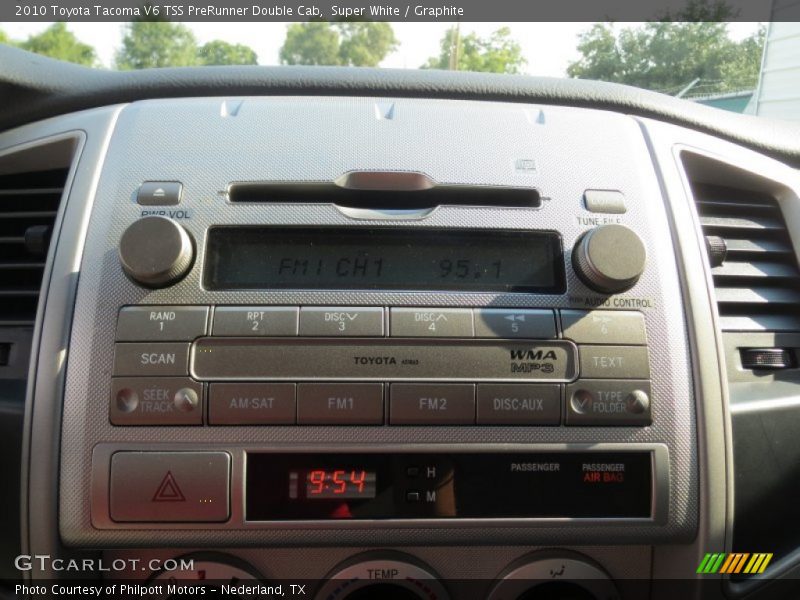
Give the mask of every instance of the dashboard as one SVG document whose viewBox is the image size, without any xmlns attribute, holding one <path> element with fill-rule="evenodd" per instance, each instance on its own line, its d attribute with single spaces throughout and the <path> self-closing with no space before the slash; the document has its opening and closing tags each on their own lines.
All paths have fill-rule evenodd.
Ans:
<svg viewBox="0 0 800 600">
<path fill-rule="evenodd" d="M 281 584 L 314 598 L 564 598 L 759 597 L 767 588 L 791 595 L 800 536 L 792 524 L 800 320 L 796 317 L 799 172 L 795 125 L 773 137 L 748 119 L 721 119 L 684 102 L 645 97 L 637 108 L 623 86 L 588 85 L 570 101 L 534 80 L 515 78 L 503 94 L 471 76 L 308 70 L 289 85 L 267 69 L 261 94 L 233 68 L 205 81 L 190 69 L 189 75 L 82 75 L 58 108 L 53 94 L 35 82 L 22 83 L 32 101 L 3 115 L 9 129 L 0 134 L 0 189 L 18 190 L 25 175 L 31 198 L 58 189 L 56 206 L 35 214 L 35 203 L 0 210 L 0 236 L 6 223 L 19 223 L 29 252 L 38 227 L 50 227 L 39 261 L 41 292 L 32 304 L 11 304 L 0 320 L 0 346 L 14 349 L 0 369 L 2 380 L 23 382 L 25 401 L 20 552 L 31 559 L 23 574 L 27 585 L 68 579 L 55 557 L 118 565 L 97 578 L 151 592 L 162 582 L 209 580 L 231 586 Z M 26 298 L 12 280 L 5 296 Z M 199 79 L 181 89 L 181 77 Z"/>
</svg>

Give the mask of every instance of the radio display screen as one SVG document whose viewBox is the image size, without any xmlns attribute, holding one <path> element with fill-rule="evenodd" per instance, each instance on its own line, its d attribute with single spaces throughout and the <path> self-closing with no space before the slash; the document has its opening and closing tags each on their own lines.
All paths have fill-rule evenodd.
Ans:
<svg viewBox="0 0 800 600">
<path fill-rule="evenodd" d="M 204 287 L 213 290 L 249 289 L 377 290 L 521 292 L 528 293 L 563 293 L 565 289 L 564 267 L 560 235 L 553 232 L 534 231 L 382 228 L 215 227 L 209 229 L 204 276 Z"/>
</svg>

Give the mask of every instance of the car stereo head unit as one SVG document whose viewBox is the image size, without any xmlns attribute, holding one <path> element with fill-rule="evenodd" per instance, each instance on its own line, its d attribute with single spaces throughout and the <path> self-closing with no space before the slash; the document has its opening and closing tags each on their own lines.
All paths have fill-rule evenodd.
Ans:
<svg viewBox="0 0 800 600">
<path fill-rule="evenodd" d="M 611 527 L 623 541 L 689 540 L 697 523 L 696 449 L 688 345 L 674 252 L 658 180 L 647 168 L 618 168 L 648 154 L 639 126 L 627 117 L 548 108 L 545 121 L 530 120 L 523 106 L 483 103 L 470 124 L 435 101 L 404 100 L 395 120 L 376 120 L 374 103 L 366 99 L 247 100 L 236 118 L 221 118 L 214 99 L 190 101 L 206 118 L 200 137 L 176 102 L 132 106 L 121 113 L 90 216 L 69 351 L 62 443 L 62 496 L 92 498 L 62 510 L 61 535 L 70 544 L 173 542 L 197 545 L 201 530 L 213 528 L 215 544 L 289 543 L 285 533 L 345 543 L 364 543 L 348 530 L 383 527 L 398 541 L 488 539 L 461 523 L 515 529 L 518 543 L 542 541 L 555 530 L 537 524 L 558 522 L 560 540 L 605 544 Z M 231 130 L 248 130 L 248 152 L 231 146 Z M 145 148 L 174 146 L 178 138 L 184 151 L 153 156 Z M 286 137 L 286 122 L 305 124 L 300 137 Z M 348 123 L 331 135 L 330 122 Z M 492 134 L 474 138 L 474 126 Z"/>
</svg>

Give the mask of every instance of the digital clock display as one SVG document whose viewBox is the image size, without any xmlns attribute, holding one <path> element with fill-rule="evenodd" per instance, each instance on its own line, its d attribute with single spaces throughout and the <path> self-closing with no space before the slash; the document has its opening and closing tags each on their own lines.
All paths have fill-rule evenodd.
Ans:
<svg viewBox="0 0 800 600">
<path fill-rule="evenodd" d="M 560 236 L 551 232 L 488 230 L 428 229 L 334 228 L 214 227 L 209 232 L 204 282 L 207 289 L 306 289 L 445 290 L 556 293 L 564 292 L 564 268 Z"/>
<path fill-rule="evenodd" d="M 370 499 L 376 497 L 376 472 L 360 468 L 312 468 L 303 471 L 294 470 L 289 472 L 289 499 Z"/>
</svg>

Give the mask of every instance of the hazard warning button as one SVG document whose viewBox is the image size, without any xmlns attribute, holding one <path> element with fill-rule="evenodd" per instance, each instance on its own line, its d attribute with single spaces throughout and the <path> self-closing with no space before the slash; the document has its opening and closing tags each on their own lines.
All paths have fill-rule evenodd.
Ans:
<svg viewBox="0 0 800 600">
<path fill-rule="evenodd" d="M 110 495 L 110 516 L 115 522 L 222 522 L 228 520 L 230 511 L 230 454 L 223 452 L 138 452 L 127 451 L 114 453 L 111 462 Z"/>
</svg>

